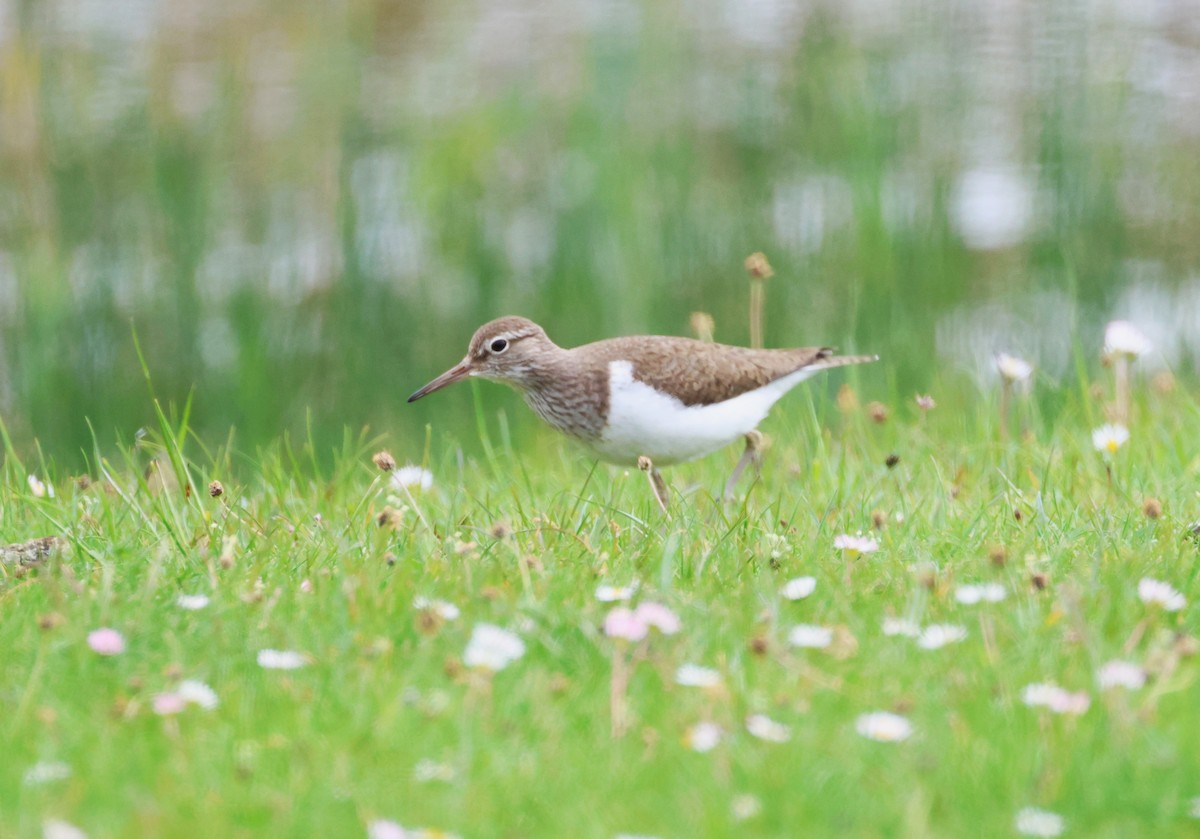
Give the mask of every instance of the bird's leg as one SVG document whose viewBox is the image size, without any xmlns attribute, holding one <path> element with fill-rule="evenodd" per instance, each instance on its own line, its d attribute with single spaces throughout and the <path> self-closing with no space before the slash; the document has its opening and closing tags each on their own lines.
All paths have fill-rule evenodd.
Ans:
<svg viewBox="0 0 1200 839">
<path fill-rule="evenodd" d="M 654 466 L 650 458 L 644 455 L 639 457 L 637 462 L 638 468 L 646 474 L 657 501 L 664 514 L 668 509 L 668 493 L 665 481 L 660 473 Z"/>
<path fill-rule="evenodd" d="M 724 499 L 726 503 L 733 502 L 734 488 L 747 465 L 753 464 L 757 474 L 761 469 L 762 452 L 766 447 L 766 437 L 756 429 L 749 432 L 745 435 L 746 444 L 744 451 L 726 484 L 724 492 Z"/>
</svg>

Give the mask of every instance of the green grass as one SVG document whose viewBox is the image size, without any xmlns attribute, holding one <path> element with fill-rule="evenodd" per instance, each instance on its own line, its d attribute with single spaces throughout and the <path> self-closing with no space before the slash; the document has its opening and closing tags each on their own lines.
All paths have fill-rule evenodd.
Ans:
<svg viewBox="0 0 1200 839">
<path fill-rule="evenodd" d="M 1200 793 L 1197 663 L 1187 650 L 1197 632 L 1197 546 L 1186 530 L 1198 514 L 1200 411 L 1190 393 L 1144 393 L 1128 443 L 1107 466 L 1089 440 L 1103 407 L 1069 397 L 1052 423 L 1033 415 L 1024 440 L 998 442 L 993 400 L 948 387 L 928 417 L 894 399 L 886 424 L 805 393 L 787 399 L 764 427 L 774 438 L 761 479 L 727 509 L 716 498 L 737 451 L 669 471 L 675 502 L 669 517 L 659 514 L 642 474 L 592 464 L 548 431 L 514 451 L 494 413 L 480 415 L 491 438 L 491 460 L 465 459 L 455 442 L 434 431 L 427 448 L 434 488 L 407 497 L 373 467 L 370 454 L 387 443 L 350 435 L 332 458 L 284 441 L 252 454 L 201 445 L 177 419 L 110 461 L 92 455 L 89 484 L 54 473 L 55 498 L 33 498 L 25 475 L 45 471 L 9 452 L 0 489 L 2 542 L 61 533 L 66 549 L 38 571 L 0 578 L 0 789 L 0 836 L 38 836 L 44 819 L 64 818 L 93 836 L 359 836 L 376 817 L 476 837 L 751 836 L 1010 836 L 1019 809 L 1036 805 L 1064 815 L 1069 836 L 1195 835 L 1189 800 Z M 593 597 L 598 584 L 640 581 L 639 600 L 666 603 L 683 621 L 678 635 L 651 637 L 628 684 L 629 731 L 614 738 L 609 711 L 614 644 L 599 630 L 610 607 Z M 493 676 L 465 670 L 460 660 L 473 627 L 483 621 L 516 631 L 527 643 L 526 655 Z M 933 651 L 881 632 L 885 616 L 965 626 L 967 640 Z M 151 699 L 183 678 L 202 679 L 220 696 L 217 708 L 156 716 Z M 1022 688 L 1046 680 L 1090 694 L 1092 707 L 1079 717 L 1024 706 Z M 903 713 L 915 728 L 907 742 L 878 744 L 855 733 L 856 716 L 879 709 Z M 1115 657 L 1141 663 L 1152 675 L 1140 691 L 1099 691 L 1095 671 Z M 1142 576 L 1169 581 L 1190 600 L 1180 613 L 1147 608 L 1135 591 Z M 786 634 L 798 622 L 839 628 L 830 650 L 790 650 Z M 851 561 L 831 546 L 837 533 L 870 532 L 879 512 L 878 552 Z M 957 584 L 999 581 L 1009 594 L 1001 603 L 961 606 L 953 596 Z M 718 669 L 722 690 L 676 686 L 673 670 L 687 661 Z M 459 619 L 424 626 L 412 603 L 416 596 L 443 598 L 462 609 Z M 262 670 L 255 659 L 262 648 L 303 651 L 310 663 L 295 671 Z M 107 659 L 88 649 L 87 632 L 105 625 L 124 633 L 127 651 Z M 760 742 L 742 724 L 754 712 L 790 726 L 789 743 Z M 706 719 L 722 726 L 727 737 L 708 754 L 687 747 L 687 728 Z M 67 763 L 70 778 L 31 785 L 23 777 L 34 763 Z M 817 578 L 816 592 L 798 603 L 781 599 L 780 586 L 798 574 Z M 448 766 L 452 780 L 420 781 L 413 772 L 423 759 Z M 762 812 L 736 823 L 732 802 L 754 795 Z M 188 612 L 175 604 L 179 594 L 208 593 L 209 607 Z M 1162 518 L 1142 514 L 1149 496 L 1162 500 Z M 151 457 L 169 477 L 144 479 Z M 218 499 L 203 491 L 216 478 L 226 490 Z"/>
</svg>

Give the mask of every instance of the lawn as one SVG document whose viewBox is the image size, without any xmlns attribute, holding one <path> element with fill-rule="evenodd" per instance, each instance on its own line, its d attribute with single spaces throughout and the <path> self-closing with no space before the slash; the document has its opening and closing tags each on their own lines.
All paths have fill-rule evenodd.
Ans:
<svg viewBox="0 0 1200 839">
<path fill-rule="evenodd" d="M 744 478 L 735 504 L 723 506 L 719 494 L 738 450 L 668 470 L 673 506 L 664 516 L 641 473 L 595 464 L 547 430 L 514 448 L 507 417 L 488 408 L 495 388 L 478 388 L 484 457 L 474 458 L 435 426 L 424 441 L 351 434 L 333 455 L 287 439 L 253 452 L 196 438 L 173 411 L 131 449 L 102 443 L 79 476 L 7 452 L 0 491 L 2 542 L 61 537 L 50 557 L 27 566 L 7 549 L 0 579 L 0 694 L 3 701 L 0 836 L 208 836 L 700 837 L 1057 835 L 1103 837 L 1199 835 L 1200 758 L 1195 617 L 1200 419 L 1194 389 L 1136 378 L 1129 440 L 1111 449 L 1092 445 L 1111 396 L 1110 371 L 1087 359 L 1051 414 L 1014 388 L 1007 438 L 1001 438 L 1000 393 L 946 379 L 929 410 L 887 387 L 880 368 L 829 374 L 849 383 L 833 397 L 818 388 L 789 395 L 763 426 L 772 439 L 760 479 Z M 385 449 L 425 470 L 380 471 L 372 457 Z"/>
</svg>

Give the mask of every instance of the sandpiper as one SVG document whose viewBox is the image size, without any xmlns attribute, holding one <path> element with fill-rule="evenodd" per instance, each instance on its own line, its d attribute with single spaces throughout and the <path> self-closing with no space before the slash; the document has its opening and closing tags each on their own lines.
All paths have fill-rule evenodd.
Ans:
<svg viewBox="0 0 1200 839">
<path fill-rule="evenodd" d="M 470 375 L 501 382 L 519 390 L 530 407 L 550 425 L 580 442 L 603 461 L 640 467 L 648 474 L 660 505 L 666 508 L 665 486 L 657 468 L 700 458 L 743 438 L 747 446 L 726 487 L 726 497 L 746 465 L 758 458 L 759 425 L 775 402 L 793 387 L 823 369 L 878 360 L 876 355 L 835 356 L 829 347 L 759 350 L 667 336 L 634 336 L 604 340 L 569 349 L 557 346 L 535 322 L 513 315 L 491 321 L 476 330 L 463 360 L 409 396 L 410 403 Z"/>
</svg>

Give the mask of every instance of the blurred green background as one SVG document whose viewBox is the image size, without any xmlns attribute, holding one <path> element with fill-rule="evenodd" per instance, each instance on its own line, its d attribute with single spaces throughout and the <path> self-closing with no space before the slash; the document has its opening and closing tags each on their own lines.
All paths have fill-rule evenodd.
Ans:
<svg viewBox="0 0 1200 839">
<path fill-rule="evenodd" d="M 768 346 L 824 343 L 885 355 L 874 380 L 897 398 L 954 381 L 985 383 L 990 354 L 1003 349 L 1034 359 L 1047 382 L 1072 371 L 1077 350 L 1093 363 L 1105 319 L 1131 317 L 1160 348 L 1150 365 L 1192 370 L 1200 357 L 1200 20 L 1184 2 L 781 2 L 774 0 L 319 2 L 136 0 L 0 0 L 0 413 L 21 452 L 35 443 L 58 462 L 80 463 L 94 424 L 100 443 L 129 438 L 154 415 L 132 341 L 135 327 L 161 398 L 179 403 L 194 391 L 193 426 L 220 440 L 234 424 L 243 449 L 311 427 L 317 444 L 333 446 L 347 426 L 389 433 L 400 459 L 420 458 L 426 422 L 473 442 L 472 392 L 464 387 L 408 407 L 406 395 L 460 358 L 475 326 L 503 313 L 530 315 L 563 345 L 645 330 L 686 335 L 690 311 L 713 313 L 719 341 L 747 341 L 745 255 L 765 250 L 778 272 L 769 285 Z M 511 411 L 518 433 L 529 433 L 533 417 Z M 487 404 L 504 409 L 515 400 L 497 388 Z"/>
</svg>

